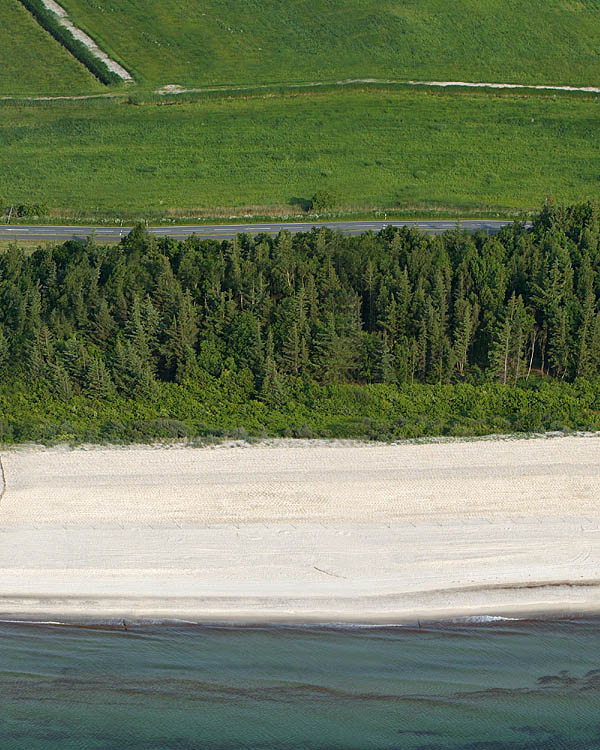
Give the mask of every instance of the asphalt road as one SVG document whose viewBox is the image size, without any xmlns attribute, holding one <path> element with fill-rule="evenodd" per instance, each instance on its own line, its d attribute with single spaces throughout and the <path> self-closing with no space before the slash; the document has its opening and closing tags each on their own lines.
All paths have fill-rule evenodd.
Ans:
<svg viewBox="0 0 600 750">
<path fill-rule="evenodd" d="M 283 229 L 289 230 L 292 234 L 309 231 L 314 227 L 328 227 L 349 235 L 354 235 L 372 231 L 376 232 L 387 226 L 416 226 L 427 233 L 434 234 L 454 229 L 457 224 L 454 220 L 434 221 L 356 221 L 258 224 L 177 226 L 165 227 L 149 227 L 149 232 L 157 236 L 167 236 L 182 239 L 193 234 L 204 238 L 229 239 L 240 233 L 258 234 L 263 233 L 274 235 Z M 90 237 L 93 233 L 98 242 L 117 241 L 131 230 L 131 227 L 53 226 L 30 225 L 0 225 L 0 240 L 14 239 L 44 242 L 56 242 Z M 491 233 L 497 232 L 501 227 L 513 222 L 502 220 L 466 220 L 460 222 L 460 227 L 464 230 L 473 232 L 481 230 Z"/>
</svg>

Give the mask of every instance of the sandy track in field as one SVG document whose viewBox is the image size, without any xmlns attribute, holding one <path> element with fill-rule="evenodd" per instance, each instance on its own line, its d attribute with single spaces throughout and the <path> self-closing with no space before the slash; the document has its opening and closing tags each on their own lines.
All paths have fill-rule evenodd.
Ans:
<svg viewBox="0 0 600 750">
<path fill-rule="evenodd" d="M 542 90 L 566 92 L 600 93 L 600 87 L 589 86 L 585 87 L 577 87 L 566 85 L 544 85 L 509 83 L 446 81 L 424 81 L 391 79 L 359 78 L 328 82 L 313 82 L 301 84 L 285 84 L 286 89 L 328 86 L 345 86 L 362 83 L 377 84 L 386 84 L 450 88 L 454 87 L 475 88 Z M 221 91 L 234 91 L 262 89 L 272 89 L 274 84 L 266 84 L 244 87 L 219 86 L 213 87 L 189 88 L 183 87 L 177 84 L 168 84 L 157 89 L 156 93 L 164 95 Z"/>
<path fill-rule="evenodd" d="M 600 88 L 591 86 L 583 87 L 577 87 L 565 85 L 544 85 L 505 83 L 475 82 L 453 81 L 408 81 L 408 85 L 419 86 L 444 87 L 490 88 L 495 89 L 521 89 L 546 90 L 568 92 L 600 93 Z"/>
<path fill-rule="evenodd" d="M 125 81 L 132 81 L 133 79 L 128 71 L 104 52 L 90 36 L 74 25 L 64 8 L 60 4 L 54 0 L 42 0 L 45 7 L 56 15 L 62 25 L 70 31 L 73 36 L 81 42 L 97 57 L 103 61 L 110 70 Z"/>
<path fill-rule="evenodd" d="M 28 450 L 5 452 L 3 460 L 7 488 L 0 506 L 0 614 L 8 616 L 61 619 L 181 617 L 192 620 L 384 621 L 389 623 L 467 615 L 600 610 L 600 437 L 391 446 L 285 441 L 268 446 L 160 449 Z"/>
</svg>

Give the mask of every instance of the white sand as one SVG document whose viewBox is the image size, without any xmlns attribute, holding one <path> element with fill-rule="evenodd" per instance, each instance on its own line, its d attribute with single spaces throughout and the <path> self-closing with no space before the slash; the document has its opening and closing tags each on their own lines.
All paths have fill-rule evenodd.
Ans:
<svg viewBox="0 0 600 750">
<path fill-rule="evenodd" d="M 161 449 L 23 450 L 2 454 L 7 488 L 0 502 L 0 615 L 4 618 L 72 620 L 118 618 L 182 618 L 190 620 L 399 622 L 458 616 L 600 611 L 600 437 L 385 446 L 284 441 L 266 446 Z"/>
</svg>

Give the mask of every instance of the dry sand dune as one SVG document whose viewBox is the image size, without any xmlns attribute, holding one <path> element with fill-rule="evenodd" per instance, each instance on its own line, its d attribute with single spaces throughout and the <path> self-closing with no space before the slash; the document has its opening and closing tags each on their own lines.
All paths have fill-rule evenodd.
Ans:
<svg viewBox="0 0 600 750">
<path fill-rule="evenodd" d="M 13 450 L 2 455 L 7 488 L 0 502 L 0 609 L 1 617 L 68 620 L 120 618 L 182 618 L 191 620 L 399 622 L 455 616 L 600 611 L 600 438 L 569 438 L 485 441 L 418 445 L 388 445 L 281 441 L 268 445 L 207 448 L 148 448 L 73 450 Z"/>
</svg>

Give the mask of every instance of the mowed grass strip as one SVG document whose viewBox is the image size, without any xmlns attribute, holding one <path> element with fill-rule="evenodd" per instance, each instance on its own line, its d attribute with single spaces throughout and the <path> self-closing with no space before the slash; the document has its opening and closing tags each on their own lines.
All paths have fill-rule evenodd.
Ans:
<svg viewBox="0 0 600 750">
<path fill-rule="evenodd" d="M 0 95 L 67 95 L 106 90 L 91 73 L 44 30 L 18 0 L 3 0 L 0 29 Z"/>
<path fill-rule="evenodd" d="M 596 0 L 345 0 L 166 0 L 157 3 L 144 0 L 62 0 L 75 22 L 94 36 L 108 52 L 127 65 L 141 82 L 153 86 L 172 84 L 188 86 L 323 81 L 365 77 L 591 85 L 597 85 L 600 78 L 600 2 Z"/>
<path fill-rule="evenodd" d="M 437 207 L 457 211 L 536 209 L 549 193 L 564 204 L 598 197 L 600 190 L 600 100 L 563 97 L 513 97 L 435 92 L 347 90 L 300 96 L 282 95 L 259 98 L 210 100 L 168 106 L 153 104 L 140 106 L 109 100 L 8 105 L 0 110 L 0 145 L 3 162 L 1 193 L 6 203 L 45 203 L 60 216 L 132 217 L 146 216 L 156 220 L 176 212 L 192 217 L 206 209 L 254 206 L 253 214 L 270 213 L 324 188 L 337 196 L 340 209 Z"/>
</svg>

